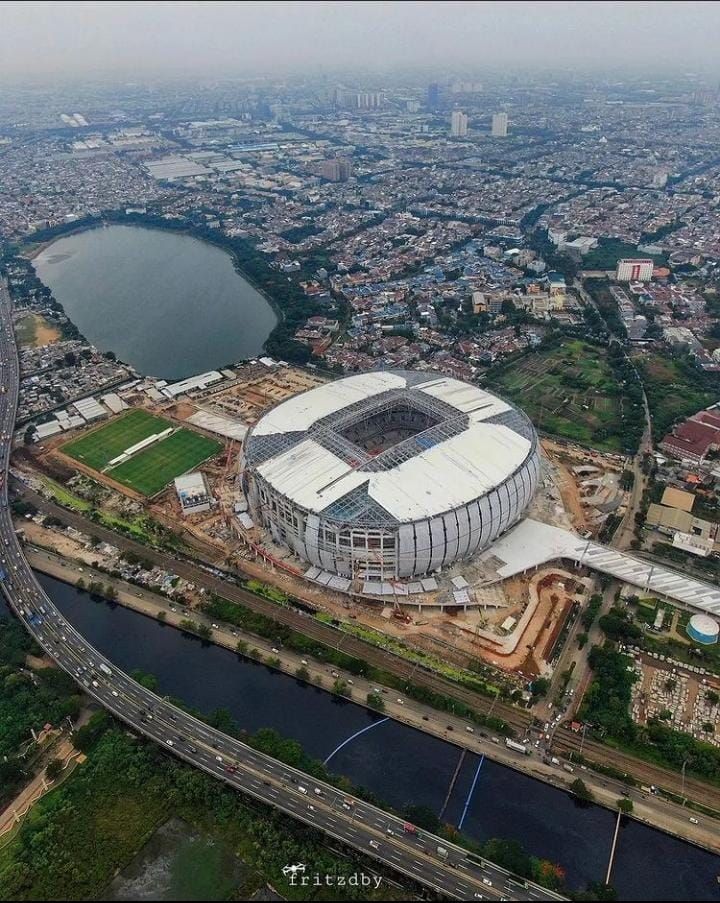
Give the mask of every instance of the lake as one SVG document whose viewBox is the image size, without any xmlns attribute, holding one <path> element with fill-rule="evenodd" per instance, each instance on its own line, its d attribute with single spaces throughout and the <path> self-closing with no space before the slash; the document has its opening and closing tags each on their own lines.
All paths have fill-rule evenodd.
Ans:
<svg viewBox="0 0 720 903">
<path fill-rule="evenodd" d="M 175 380 L 257 356 L 278 318 L 267 300 L 235 270 L 233 260 L 226 251 L 188 235 L 135 226 L 113 225 L 88 230 L 54 241 L 32 261 L 38 276 L 51 290 L 71 320 L 92 344 L 102 351 L 111 351 L 142 374 Z"/>
</svg>

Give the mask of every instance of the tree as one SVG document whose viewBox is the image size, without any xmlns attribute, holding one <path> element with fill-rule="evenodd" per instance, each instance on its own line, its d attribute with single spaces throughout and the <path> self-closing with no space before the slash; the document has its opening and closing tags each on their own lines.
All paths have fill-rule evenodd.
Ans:
<svg viewBox="0 0 720 903">
<path fill-rule="evenodd" d="M 382 712 L 385 711 L 385 704 L 380 693 L 372 691 L 367 694 L 367 705 L 374 710 Z"/>
<path fill-rule="evenodd" d="M 300 681 L 308 682 L 310 678 L 310 674 L 309 670 L 306 666 L 302 665 L 295 670 L 295 675 Z"/>
<path fill-rule="evenodd" d="M 577 799 L 585 803 L 589 803 L 594 801 L 594 797 L 592 793 L 585 783 L 581 778 L 576 778 L 570 786 L 571 792 L 575 795 Z"/>
<path fill-rule="evenodd" d="M 633 810 L 633 802 L 629 799 L 622 797 L 617 800 L 616 804 L 619 811 L 625 814 L 630 814 Z"/>
<path fill-rule="evenodd" d="M 196 624 L 196 633 L 203 641 L 208 642 L 212 639 L 213 632 L 211 628 L 206 624 Z"/>
<path fill-rule="evenodd" d="M 49 782 L 54 782 L 59 776 L 62 771 L 62 762 L 58 759 L 53 759 L 48 764 L 45 770 L 45 776 Z"/>
<path fill-rule="evenodd" d="M 403 816 L 412 824 L 427 831 L 435 833 L 439 831 L 441 827 L 441 823 L 435 812 L 431 807 L 420 804 L 409 804 L 402 809 Z"/>
<path fill-rule="evenodd" d="M 541 677 L 534 680 L 531 685 L 531 692 L 533 696 L 537 698 L 544 697 L 550 688 L 550 679 L 543 677 Z"/>
</svg>

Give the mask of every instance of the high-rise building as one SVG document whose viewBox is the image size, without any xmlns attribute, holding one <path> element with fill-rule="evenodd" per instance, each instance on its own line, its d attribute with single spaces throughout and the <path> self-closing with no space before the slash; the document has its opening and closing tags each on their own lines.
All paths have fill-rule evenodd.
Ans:
<svg viewBox="0 0 720 903">
<path fill-rule="evenodd" d="M 343 182 L 348 180 L 352 173 L 352 169 L 351 160 L 344 158 L 335 158 L 322 161 L 321 169 L 321 175 L 330 181 L 337 182 Z"/>
<path fill-rule="evenodd" d="M 453 111 L 451 117 L 451 137 L 467 137 L 468 122 L 468 118 L 466 114 L 460 111 Z"/>
<path fill-rule="evenodd" d="M 384 96 L 383 92 L 361 92 L 356 94 L 354 105 L 357 110 L 371 109 L 378 109 L 383 106 Z"/>
<path fill-rule="evenodd" d="M 385 99 L 384 92 L 361 92 L 337 88 L 335 91 L 335 105 L 340 108 L 344 108 L 362 110 L 368 110 L 379 109 L 383 106 Z"/>
<path fill-rule="evenodd" d="M 493 114 L 491 133 L 493 137 L 506 137 L 508 133 L 508 115 L 504 112 Z"/>
<path fill-rule="evenodd" d="M 434 110 L 439 106 L 440 98 L 440 89 L 438 83 L 432 83 L 428 86 L 427 95 L 427 105 L 430 110 Z"/>
<path fill-rule="evenodd" d="M 654 263 L 652 259 L 621 259 L 617 261 L 616 278 L 617 281 L 626 282 L 644 282 L 648 281 L 652 278 L 654 269 Z"/>
</svg>

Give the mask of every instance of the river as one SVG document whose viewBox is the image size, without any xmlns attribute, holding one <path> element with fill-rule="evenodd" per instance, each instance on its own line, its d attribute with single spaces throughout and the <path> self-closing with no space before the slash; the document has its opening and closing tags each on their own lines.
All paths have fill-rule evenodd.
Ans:
<svg viewBox="0 0 720 903">
<path fill-rule="evenodd" d="M 112 225 L 83 231 L 53 242 L 32 261 L 38 276 L 52 291 L 70 319 L 87 339 L 101 351 L 111 351 L 142 374 L 175 380 L 257 356 L 278 319 L 267 300 L 235 270 L 232 257 L 226 251 L 188 235 L 136 226 Z"/>
<path fill-rule="evenodd" d="M 248 661 L 221 647 L 205 644 L 133 611 L 102 601 L 95 602 L 73 587 L 41 574 L 39 579 L 60 610 L 95 645 L 126 671 L 138 668 L 157 675 L 160 693 L 173 695 L 205 713 L 224 706 L 248 732 L 267 726 L 301 742 L 309 753 L 323 760 L 356 731 L 372 726 L 333 756 L 329 767 L 396 806 L 425 804 L 440 812 L 461 752 L 456 746 L 390 720 L 264 666 Z M 614 814 L 598 806 L 580 807 L 569 794 L 488 760 L 467 754 L 442 818 L 456 826 L 466 808 L 463 832 L 477 839 L 497 837 L 517 839 L 530 853 L 559 863 L 567 872 L 568 885 L 577 889 L 590 881 L 604 880 L 615 821 Z M 718 900 L 719 857 L 633 821 L 626 819 L 620 833 L 612 881 L 622 900 Z M 474 792 L 469 793 L 477 773 Z"/>
</svg>

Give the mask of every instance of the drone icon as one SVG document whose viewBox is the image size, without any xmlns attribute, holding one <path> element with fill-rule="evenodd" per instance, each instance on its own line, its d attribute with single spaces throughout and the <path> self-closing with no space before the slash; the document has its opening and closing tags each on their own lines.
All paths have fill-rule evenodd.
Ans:
<svg viewBox="0 0 720 903">
<path fill-rule="evenodd" d="M 294 878 L 297 874 L 304 874 L 306 870 L 306 865 L 301 863 L 297 864 L 287 865 L 282 868 L 282 872 L 285 877 L 290 876 Z"/>
</svg>

